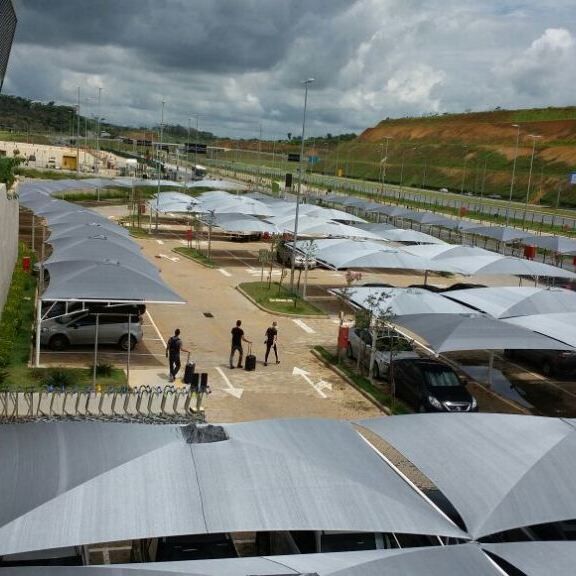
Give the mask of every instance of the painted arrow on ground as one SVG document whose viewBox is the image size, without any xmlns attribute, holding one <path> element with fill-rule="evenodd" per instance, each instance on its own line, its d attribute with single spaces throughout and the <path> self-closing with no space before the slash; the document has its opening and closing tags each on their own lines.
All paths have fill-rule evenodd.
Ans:
<svg viewBox="0 0 576 576">
<path fill-rule="evenodd" d="M 315 384 L 311 378 L 309 377 L 310 373 L 298 367 L 294 367 L 292 374 L 295 376 L 300 376 L 323 398 L 327 398 L 327 395 L 322 390 L 326 389 L 332 390 L 332 385 L 329 383 L 322 380 Z"/>
<path fill-rule="evenodd" d="M 234 387 L 224 372 L 220 367 L 216 367 L 216 369 L 219 373 L 226 384 L 226 388 L 223 388 L 222 390 L 238 399 L 241 399 L 244 389 Z"/>
<path fill-rule="evenodd" d="M 169 260 L 173 262 L 178 262 L 181 260 L 177 257 L 171 257 L 167 255 L 161 253 L 160 252 L 159 257 L 162 258 Z"/>
</svg>

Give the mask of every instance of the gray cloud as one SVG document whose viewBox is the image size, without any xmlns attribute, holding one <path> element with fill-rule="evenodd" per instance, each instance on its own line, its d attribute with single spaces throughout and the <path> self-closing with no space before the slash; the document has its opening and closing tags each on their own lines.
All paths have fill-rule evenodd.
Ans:
<svg viewBox="0 0 576 576">
<path fill-rule="evenodd" d="M 186 124 L 192 114 L 200 113 L 200 128 L 239 137 L 255 137 L 262 122 L 266 136 L 299 133 L 303 100 L 302 79 L 316 77 L 309 94 L 309 126 L 312 133 L 361 131 L 386 117 L 475 109 L 571 104 L 576 74 L 573 68 L 575 27 L 572 0 L 490 0 L 480 3 L 469 0 L 148 0 L 19 0 L 16 6 L 20 23 L 3 91 L 40 100 L 74 103 L 80 85 L 83 113 L 97 115 L 95 100 L 99 86 L 103 88 L 101 114 L 110 121 L 143 125 L 158 124 L 162 99 L 166 101 L 166 122 Z"/>
</svg>

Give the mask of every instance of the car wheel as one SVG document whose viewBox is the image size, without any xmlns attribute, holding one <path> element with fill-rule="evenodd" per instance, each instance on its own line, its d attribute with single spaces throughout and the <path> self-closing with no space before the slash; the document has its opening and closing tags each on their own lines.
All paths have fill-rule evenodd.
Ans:
<svg viewBox="0 0 576 576">
<path fill-rule="evenodd" d="M 552 376 L 553 372 L 551 364 L 548 362 L 544 362 L 541 369 L 543 374 L 543 375 L 548 376 L 546 377 Z"/>
<path fill-rule="evenodd" d="M 69 344 L 68 340 L 65 336 L 61 335 L 53 335 L 49 342 L 49 346 L 51 350 L 58 351 L 62 351 L 68 348 Z"/>
<path fill-rule="evenodd" d="M 120 339 L 119 343 L 119 347 L 124 351 L 128 351 L 128 346 L 132 351 L 135 347 L 137 342 L 136 343 L 136 339 L 134 336 L 130 336 L 126 334 Z"/>
<path fill-rule="evenodd" d="M 353 349 L 350 343 L 348 343 L 347 346 L 347 356 L 349 359 L 353 359 L 354 358 Z"/>
<path fill-rule="evenodd" d="M 426 413 L 426 411 L 425 407 L 422 403 L 419 405 L 418 412 L 421 413 Z"/>
</svg>

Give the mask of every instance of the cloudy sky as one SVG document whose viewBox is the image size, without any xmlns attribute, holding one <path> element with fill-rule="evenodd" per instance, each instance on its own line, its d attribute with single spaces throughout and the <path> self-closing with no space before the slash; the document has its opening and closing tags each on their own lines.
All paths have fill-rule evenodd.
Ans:
<svg viewBox="0 0 576 576">
<path fill-rule="evenodd" d="M 102 88 L 101 114 L 107 121 L 146 126 L 159 124 L 164 99 L 166 123 L 186 125 L 198 113 L 200 129 L 235 137 L 257 137 L 261 124 L 264 136 L 271 139 L 300 133 L 304 95 L 302 80 L 313 76 L 308 98 L 307 134 L 359 132 L 386 117 L 472 110 L 575 104 L 576 70 L 576 5 L 571 0 L 14 0 L 19 22 L 3 93 L 73 105 L 80 85 L 82 113 L 96 116 L 98 88 Z"/>
</svg>

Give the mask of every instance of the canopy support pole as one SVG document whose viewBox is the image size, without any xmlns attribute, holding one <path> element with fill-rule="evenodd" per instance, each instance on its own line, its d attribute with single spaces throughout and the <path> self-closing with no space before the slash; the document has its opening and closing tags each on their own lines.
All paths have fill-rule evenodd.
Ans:
<svg viewBox="0 0 576 576">
<path fill-rule="evenodd" d="M 493 375 L 494 355 L 494 351 L 490 349 L 489 354 L 488 376 L 487 380 L 488 388 L 492 389 L 493 379 Z"/>
<path fill-rule="evenodd" d="M 131 350 L 131 320 L 132 316 L 129 312 L 128 317 L 128 339 L 127 360 L 126 377 L 127 381 L 127 385 L 129 386 L 130 380 L 130 372 Z"/>
<path fill-rule="evenodd" d="M 426 270 L 425 269 L 424 281 L 424 285 L 427 285 L 428 277 L 428 272 L 430 271 Z"/>
<path fill-rule="evenodd" d="M 39 297 L 37 302 L 36 319 L 35 347 L 34 361 L 33 363 L 34 367 L 39 367 L 40 363 L 40 338 L 41 334 L 42 312 L 42 299 Z"/>
<path fill-rule="evenodd" d="M 97 312 L 96 317 L 96 328 L 95 333 L 94 352 L 93 375 L 93 385 L 94 391 L 96 388 L 97 363 L 98 357 L 98 348 L 99 326 L 99 315 Z"/>
</svg>

